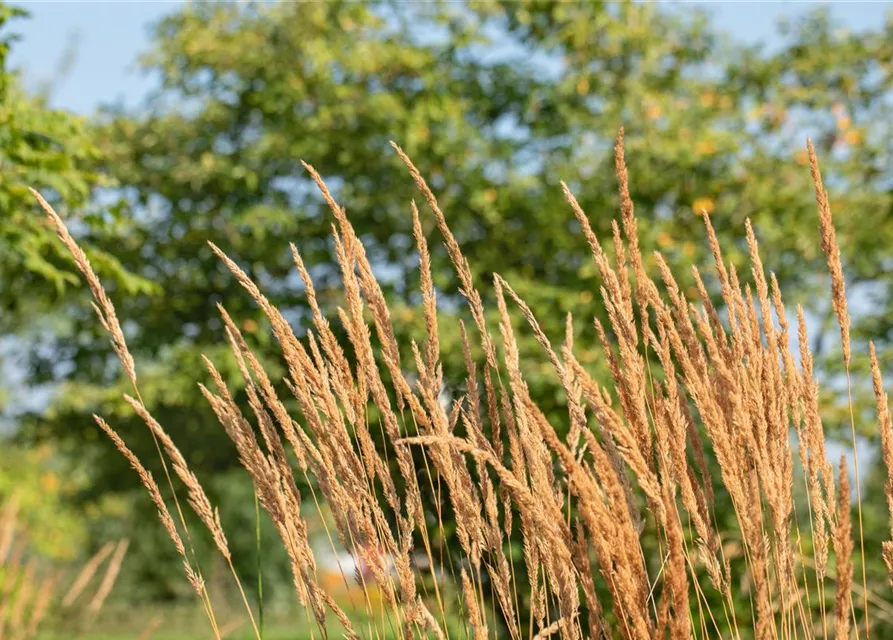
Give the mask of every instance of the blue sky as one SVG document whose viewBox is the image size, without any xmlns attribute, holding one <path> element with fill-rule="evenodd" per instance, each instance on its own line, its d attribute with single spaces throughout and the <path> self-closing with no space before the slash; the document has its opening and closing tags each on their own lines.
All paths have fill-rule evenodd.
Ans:
<svg viewBox="0 0 893 640">
<path fill-rule="evenodd" d="M 31 19 L 20 21 L 13 28 L 24 37 L 14 48 L 11 57 L 11 66 L 21 68 L 27 86 L 32 89 L 52 84 L 51 99 L 52 105 L 88 114 L 101 104 L 122 100 L 127 104 L 136 104 L 152 85 L 151 80 L 140 74 L 136 66 L 136 58 L 150 47 L 148 25 L 183 5 L 175 0 L 128 1 L 31 0 L 17 3 L 31 12 Z M 775 22 L 781 16 L 795 17 L 817 5 L 813 2 L 752 2 L 719 2 L 675 3 L 677 10 L 684 11 L 695 5 L 708 8 L 721 28 L 748 42 L 762 41 L 772 45 Z M 843 28 L 858 30 L 878 24 L 893 7 L 893 2 L 852 2 L 826 2 Z M 58 77 L 61 68 L 67 69 L 63 78 Z"/>
</svg>

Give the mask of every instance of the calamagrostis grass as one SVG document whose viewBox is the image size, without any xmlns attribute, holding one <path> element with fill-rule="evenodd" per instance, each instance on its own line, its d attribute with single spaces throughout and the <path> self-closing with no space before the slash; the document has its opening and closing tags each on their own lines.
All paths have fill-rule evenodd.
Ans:
<svg viewBox="0 0 893 640">
<path fill-rule="evenodd" d="M 205 359 L 211 382 L 198 386 L 229 437 L 288 553 L 297 597 L 324 637 L 332 615 L 349 638 L 377 638 L 389 631 L 404 637 L 449 637 L 448 618 L 459 616 L 473 637 L 560 638 L 827 637 L 829 626 L 844 638 L 860 617 L 867 636 L 871 628 L 860 517 L 864 597 L 860 608 L 853 602 L 849 480 L 842 459 L 838 481 L 827 457 L 819 391 L 802 310 L 796 310 L 799 358 L 789 349 L 791 323 L 774 274 L 765 272 L 756 229 L 746 224 L 751 269 L 747 280 L 726 260 L 708 215 L 703 216 L 724 314 L 716 307 L 709 278 L 692 266 L 697 295 L 688 300 L 664 256 L 654 254 L 658 274 L 649 273 L 641 250 L 621 131 L 615 150 L 621 217 L 612 227 L 613 261 L 567 184 L 561 187 L 593 256 L 607 323 L 591 319 L 610 377 L 609 388 L 581 364 L 574 347 L 574 319 L 568 316 L 564 344 L 555 348 L 532 310 L 503 277 L 495 274 L 487 300 L 430 186 L 404 151 L 393 145 L 435 218 L 473 322 L 471 332 L 459 321 L 466 372 L 462 394 L 445 403 L 439 327 L 456 316 L 439 314 L 427 240 L 416 203 L 408 203 L 419 254 L 425 341 L 403 343 L 359 235 L 317 171 L 304 165 L 333 214 L 332 239 L 345 296 L 336 313 L 344 341 L 325 315 L 298 247 L 290 245 L 312 317 L 302 338 L 235 260 L 214 244 L 210 246 L 268 318 L 287 368 L 284 380 L 273 379 L 224 307 L 220 311 L 249 403 L 239 405 L 211 359 Z M 177 446 L 139 398 L 135 367 L 111 301 L 58 215 L 37 196 L 96 298 L 97 313 L 138 396 L 127 399 L 151 431 L 224 559 L 234 566 L 219 518 Z M 326 530 L 329 546 L 345 550 L 369 569 L 357 577 L 364 601 L 339 604 L 321 585 L 303 510 L 309 499 L 334 515 L 334 531 Z M 560 383 L 567 415 L 545 415 L 529 389 L 513 316 L 522 317 Z M 842 263 L 814 149 L 808 145 L 819 213 L 822 246 L 827 256 L 847 371 L 852 356 Z M 205 585 L 157 484 L 111 426 L 96 420 L 140 476 L 219 637 Z M 893 509 L 893 427 L 873 346 L 871 355 L 890 505 Z M 458 549 L 442 549 L 445 507 L 453 514 Z M 802 474 L 809 528 L 797 518 L 795 481 Z M 380 616 L 370 609 L 373 587 L 385 596 Z M 717 518 L 718 501 L 731 506 L 734 523 Z M 882 552 L 893 577 L 893 541 L 887 541 Z M 837 582 L 829 585 L 827 565 L 834 554 Z M 520 554 L 508 554 L 510 537 L 520 541 Z M 826 607 L 826 588 L 835 590 L 832 613 Z M 419 544 L 429 569 L 414 562 Z"/>
<path fill-rule="evenodd" d="M 128 545 L 128 540 L 107 543 L 88 560 L 74 577 L 66 591 L 59 590 L 68 580 L 67 573 L 49 561 L 45 562 L 28 550 L 27 532 L 20 531 L 18 516 L 20 507 L 17 495 L 13 494 L 0 508 L 0 639 L 29 640 L 37 635 L 51 610 L 65 611 L 67 616 L 85 611 L 89 619 L 95 620 L 112 591 L 124 560 Z M 78 598 L 92 587 L 93 579 L 110 555 L 114 557 L 107 564 L 103 578 L 94 590 L 90 603 L 86 606 L 78 608 Z"/>
</svg>

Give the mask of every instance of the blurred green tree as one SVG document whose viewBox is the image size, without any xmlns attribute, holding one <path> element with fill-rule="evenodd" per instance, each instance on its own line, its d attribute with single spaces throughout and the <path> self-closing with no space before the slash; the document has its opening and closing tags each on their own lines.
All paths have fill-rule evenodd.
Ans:
<svg viewBox="0 0 893 640">
<path fill-rule="evenodd" d="M 889 332 L 887 283 L 872 285 L 891 256 L 890 89 L 893 82 L 893 22 L 856 35 L 837 32 L 821 13 L 786 31 L 781 46 L 771 51 L 741 45 L 714 29 L 705 15 L 638 3 L 506 3 L 191 3 L 158 24 L 145 67 L 160 80 L 159 88 L 138 111 L 108 110 L 97 124 L 97 171 L 122 186 L 114 230 L 85 228 L 85 238 L 116 256 L 125 269 L 156 285 L 164 296 L 112 292 L 141 371 L 142 395 L 160 421 L 168 426 L 201 474 L 219 473 L 235 464 L 232 449 L 193 385 L 205 376 L 199 353 L 226 364 L 216 304 L 222 301 L 262 350 L 271 341 L 261 316 L 204 243 L 211 239 L 242 264 L 300 328 L 307 312 L 286 243 L 296 242 L 329 310 L 337 304 L 327 212 L 299 162 L 303 158 L 318 168 L 349 213 L 382 275 L 399 330 L 415 336 L 421 330 L 409 203 L 418 196 L 405 169 L 388 149 L 389 138 L 402 145 L 430 181 L 485 293 L 495 271 L 503 275 L 529 303 L 550 336 L 560 340 L 566 312 L 575 314 L 582 361 L 597 368 L 590 317 L 600 314 L 594 268 L 569 208 L 563 204 L 558 180 L 567 181 L 607 244 L 617 210 L 612 145 L 619 126 L 626 125 L 626 148 L 644 250 L 662 249 L 684 280 L 688 265 L 708 262 L 700 215 L 709 212 L 731 260 L 744 260 L 743 221 L 752 217 L 770 267 L 775 270 L 791 302 L 800 302 L 821 319 L 827 311 L 824 276 L 803 134 L 814 137 L 834 200 L 847 269 L 854 289 L 877 296 L 865 319 L 876 337 Z M 126 385 L 109 364 L 109 352 L 87 307 L 66 308 L 71 331 L 33 358 L 35 371 L 46 371 L 47 360 L 74 364 L 54 379 L 61 384 L 51 412 L 31 419 L 32 433 L 52 435 L 80 449 L 97 435 L 88 414 L 100 408 L 138 451 L 151 458 L 150 438 L 119 399 Z M 437 241 L 431 240 L 444 314 L 458 314 L 456 280 Z M 94 457 L 96 494 L 121 485 L 125 462 L 113 455 Z M 530 385 L 546 407 L 561 408 L 548 367 L 529 366 Z M 461 354 L 454 323 L 444 324 L 444 353 Z M 529 362 L 543 362 L 532 338 L 521 347 Z M 461 356 L 445 362 L 448 372 L 461 369 Z"/>
<path fill-rule="evenodd" d="M 41 217 L 33 215 L 34 201 L 27 188 L 38 188 L 76 226 L 87 225 L 97 234 L 114 220 L 114 212 L 98 207 L 90 201 L 97 189 L 111 184 L 109 177 L 95 170 L 100 151 L 84 118 L 48 106 L 44 97 L 30 95 L 21 88 L 17 72 L 7 69 L 7 55 L 17 36 L 6 29 L 11 19 L 27 16 L 25 11 L 0 2 L 0 268 L 4 276 L 0 284 L 0 331 L 5 335 L 30 323 L 69 285 L 78 282 L 69 261 L 59 258 L 63 255 L 51 229 Z M 132 293 L 147 290 L 148 284 L 127 273 L 113 257 L 87 246 L 91 259 L 105 276 Z"/>
<path fill-rule="evenodd" d="M 87 306 L 81 291 L 70 286 L 79 282 L 72 264 L 42 216 L 36 215 L 34 199 L 27 188 L 36 187 L 54 204 L 79 236 L 89 227 L 92 237 L 100 237 L 114 227 L 117 214 L 113 208 L 103 208 L 92 197 L 113 182 L 96 168 L 100 151 L 85 119 L 49 106 L 45 98 L 24 91 L 17 73 L 7 67 L 8 53 L 18 37 L 8 29 L 12 21 L 28 13 L 0 1 L 0 503 L 14 500 L 18 507 L 19 534 L 28 540 L 32 551 L 52 560 L 76 560 L 88 550 L 88 528 L 105 514 L 122 512 L 121 501 L 97 501 L 95 511 L 87 513 L 75 508 L 71 500 L 88 479 L 51 441 L 32 449 L 12 444 L 18 411 L 44 408 L 46 394 L 29 385 L 58 376 L 53 359 L 30 361 L 29 377 L 21 382 L 21 361 L 31 349 L 43 348 L 45 335 L 68 327 L 63 311 L 70 306 Z M 116 259 L 85 238 L 85 249 L 111 289 L 133 294 L 153 292 L 152 284 L 126 271 Z"/>
<path fill-rule="evenodd" d="M 0 509 L 11 503 L 15 507 L 18 538 L 27 540 L 30 549 L 42 557 L 57 560 L 68 560 L 77 559 L 87 543 L 87 520 L 73 508 L 68 500 L 84 479 L 83 474 L 76 477 L 66 473 L 69 469 L 54 455 L 51 445 L 45 444 L 39 447 L 24 450 L 19 448 L 4 446 L 0 452 Z"/>
</svg>

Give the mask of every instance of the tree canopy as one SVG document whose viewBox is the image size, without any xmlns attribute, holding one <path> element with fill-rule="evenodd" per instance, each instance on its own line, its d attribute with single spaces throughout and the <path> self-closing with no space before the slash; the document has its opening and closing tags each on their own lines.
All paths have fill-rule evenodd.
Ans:
<svg viewBox="0 0 893 640">
<path fill-rule="evenodd" d="M 4 274 L 0 286 L 0 330 L 7 332 L 16 328 L 15 321 L 30 317 L 38 310 L 46 312 L 47 306 L 39 306 L 77 281 L 67 261 L 63 260 L 50 228 L 40 218 L 33 215 L 33 200 L 28 187 L 40 189 L 64 213 L 72 212 L 97 236 L 114 221 L 114 211 L 99 209 L 91 199 L 97 189 L 113 183 L 96 168 L 100 150 L 86 120 L 62 110 L 49 108 L 43 96 L 28 94 L 21 86 L 18 73 L 7 68 L 7 53 L 18 37 L 8 32 L 7 21 L 26 16 L 24 11 L 0 3 L 0 152 L 0 268 Z M 91 250 L 91 257 L 101 271 L 114 282 L 120 282 L 131 293 L 148 290 L 146 284 L 128 275 L 111 255 Z"/>
</svg>

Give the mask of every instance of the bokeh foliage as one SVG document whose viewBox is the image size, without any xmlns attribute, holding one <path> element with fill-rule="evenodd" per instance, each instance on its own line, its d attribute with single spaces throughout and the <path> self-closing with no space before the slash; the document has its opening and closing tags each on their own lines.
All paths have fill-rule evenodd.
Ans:
<svg viewBox="0 0 893 640">
<path fill-rule="evenodd" d="M 63 213 L 76 212 L 76 220 L 97 233 L 114 222 L 115 210 L 94 207 L 91 199 L 98 188 L 112 184 L 95 166 L 101 152 L 97 141 L 85 118 L 49 107 L 44 96 L 30 94 L 23 90 L 17 72 L 7 69 L 7 54 L 17 38 L 9 20 L 26 16 L 26 12 L 3 3 L 0 7 L 0 267 L 4 276 L 0 287 L 0 328 L 4 333 L 21 327 L 23 321 L 47 310 L 47 304 L 77 280 L 54 240 L 52 230 L 38 217 L 33 215 L 33 198 L 27 188 L 39 188 Z M 151 286 L 127 273 L 111 255 L 91 250 L 90 255 L 99 270 L 130 293 L 146 292 Z"/>
</svg>

